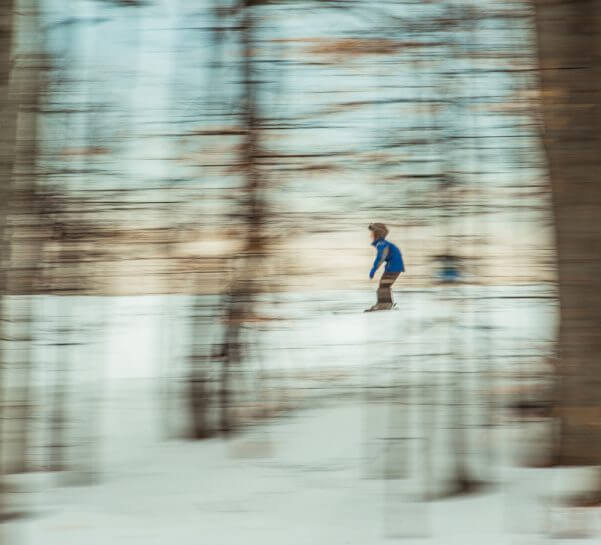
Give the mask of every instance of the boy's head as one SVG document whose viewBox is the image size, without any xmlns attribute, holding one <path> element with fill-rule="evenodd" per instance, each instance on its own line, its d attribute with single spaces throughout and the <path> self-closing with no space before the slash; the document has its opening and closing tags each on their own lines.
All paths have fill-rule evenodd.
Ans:
<svg viewBox="0 0 601 545">
<path fill-rule="evenodd" d="M 371 223 L 368 228 L 372 232 L 372 236 L 374 240 L 383 239 L 387 236 L 388 232 L 387 228 L 384 224 L 380 223 Z"/>
</svg>

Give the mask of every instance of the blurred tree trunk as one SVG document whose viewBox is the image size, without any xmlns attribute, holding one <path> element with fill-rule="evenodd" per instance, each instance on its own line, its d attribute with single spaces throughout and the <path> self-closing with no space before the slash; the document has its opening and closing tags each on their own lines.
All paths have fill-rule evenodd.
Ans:
<svg viewBox="0 0 601 545">
<path fill-rule="evenodd" d="M 10 243 L 10 278 L 15 290 L 22 295 L 15 307 L 15 312 L 11 319 L 17 328 L 17 336 L 12 338 L 16 378 L 15 405 L 16 415 L 10 422 L 15 429 L 16 447 L 14 460 L 9 469 L 14 472 L 27 471 L 31 408 L 33 403 L 31 385 L 32 372 L 33 306 L 33 296 L 38 288 L 38 277 L 42 230 L 41 225 L 42 211 L 39 206 L 37 191 L 38 116 L 43 71 L 47 62 L 39 44 L 40 28 L 37 0 L 19 0 L 19 8 L 22 15 L 20 27 L 16 61 L 14 68 L 14 86 L 18 96 L 16 136 L 11 213 L 15 227 Z"/>
<path fill-rule="evenodd" d="M 16 112 L 11 94 L 9 85 L 12 62 L 11 58 L 13 34 L 13 18 L 14 2 L 10 0 L 0 0 L 0 113 L 1 117 L 0 132 L 0 234 L 4 241 L 4 231 L 7 208 L 7 202 L 10 192 L 14 159 L 16 124 Z"/>
<path fill-rule="evenodd" d="M 209 437 L 229 427 L 228 392 L 229 369 L 225 355 L 226 341 L 221 341 L 218 348 L 204 342 L 209 327 L 207 316 L 203 315 L 203 306 L 201 302 L 201 276 L 197 272 L 193 283 L 199 287 L 194 294 L 195 301 L 193 305 L 191 321 L 192 330 L 191 351 L 188 356 L 187 389 L 187 401 L 191 422 L 190 431 L 192 439 L 201 439 Z M 214 18 L 211 40 L 211 56 L 208 87 L 207 110 L 213 114 L 222 112 L 222 91 L 225 83 L 221 78 L 223 43 L 225 39 L 224 20 L 229 14 L 229 10 L 223 7 L 221 0 L 214 0 L 211 8 Z M 220 365 L 221 375 L 218 380 L 218 392 L 212 392 L 214 375 L 211 371 L 211 365 Z M 211 411 L 215 402 L 216 393 L 218 397 L 219 410 L 217 417 L 220 421 L 217 425 L 213 425 Z M 177 86 L 173 85 L 174 93 Z"/>
<path fill-rule="evenodd" d="M 5 298 L 7 286 L 5 269 L 6 251 L 6 221 L 11 190 L 14 160 L 16 125 L 16 111 L 10 85 L 10 79 L 12 63 L 13 21 L 14 2 L 10 0 L 0 0 L 0 450 L 0 478 L 4 472 L 4 452 L 2 448 L 5 444 L 1 423 L 4 411 L 4 374 L 5 352 L 4 348 L 5 326 Z M 7 516 L 3 490 L 3 482 L 0 480 L 0 521 Z"/>
<path fill-rule="evenodd" d="M 264 229 L 265 213 L 262 196 L 263 182 L 262 175 L 258 163 L 259 132 L 257 86 L 253 56 L 255 25 L 253 6 L 257 3 L 252 0 L 244 0 L 243 5 L 244 11 L 240 30 L 241 36 L 243 63 L 242 75 L 243 91 L 243 122 L 245 137 L 241 152 L 241 163 L 246 181 L 243 196 L 243 204 L 246 223 L 246 239 L 241 262 L 237 268 L 226 306 L 225 319 L 226 323 L 224 335 L 220 396 L 221 418 L 221 432 L 226 433 L 233 431 L 235 424 L 231 416 L 232 394 L 232 372 L 235 366 L 240 366 L 243 352 L 241 325 L 252 316 L 258 278 L 257 271 L 264 257 Z"/>
<path fill-rule="evenodd" d="M 58 324 L 55 333 L 57 340 L 55 344 L 56 354 L 56 367 L 53 374 L 52 396 L 50 422 L 50 429 L 49 462 L 48 466 L 50 471 L 58 472 L 67 470 L 68 466 L 67 455 L 67 393 L 70 376 L 71 358 L 70 348 L 73 336 L 71 317 L 64 303 L 64 297 L 59 297 L 56 304 Z"/>
<path fill-rule="evenodd" d="M 552 188 L 558 260 L 560 303 L 558 414 L 561 422 L 561 431 L 556 453 L 558 463 L 565 465 L 601 465 L 601 170 L 601 9 L 597 0 L 562 2 L 555 0 L 535 0 L 545 145 Z M 601 499 L 601 482 L 596 499 Z"/>
<path fill-rule="evenodd" d="M 191 319 L 192 333 L 191 337 L 192 349 L 189 357 L 187 382 L 188 392 L 187 396 L 191 418 L 191 439 L 203 439 L 211 436 L 214 432 L 209 420 L 209 411 L 212 398 L 210 389 L 209 374 L 210 366 L 213 361 L 210 352 L 210 346 L 206 343 L 203 334 L 208 328 L 203 312 L 200 295 L 194 293 L 194 300 Z"/>
</svg>

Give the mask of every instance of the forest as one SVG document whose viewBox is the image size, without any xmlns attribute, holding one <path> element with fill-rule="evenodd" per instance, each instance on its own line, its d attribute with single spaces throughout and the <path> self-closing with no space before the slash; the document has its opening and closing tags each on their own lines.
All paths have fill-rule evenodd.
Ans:
<svg viewBox="0 0 601 545">
<path fill-rule="evenodd" d="M 440 545 L 597 542 L 601 534 L 601 210 L 601 0 L 0 0 L 0 545 L 73 545 L 156 543 L 377 545 L 394 541 Z M 383 284 L 368 271 L 384 238 L 400 248 L 405 267 L 392 286 L 394 307 L 378 313 Z M 388 234 L 381 238 L 371 227 L 383 223 Z"/>
</svg>

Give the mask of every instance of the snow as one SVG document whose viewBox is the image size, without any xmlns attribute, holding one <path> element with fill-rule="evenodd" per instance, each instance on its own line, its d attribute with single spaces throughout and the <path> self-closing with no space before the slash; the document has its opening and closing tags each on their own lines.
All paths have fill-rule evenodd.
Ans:
<svg viewBox="0 0 601 545">
<path fill-rule="evenodd" d="M 449 337 L 465 339 L 464 351 L 495 354 L 500 357 L 509 357 L 544 354 L 554 338 L 557 318 L 555 304 L 545 286 L 466 287 L 457 292 L 442 289 L 419 290 L 396 290 L 397 311 L 363 314 L 373 302 L 373 292 L 337 291 L 280 294 L 266 298 L 261 309 L 276 319 L 271 325 L 245 328 L 250 341 L 260 341 L 262 366 L 266 369 L 281 369 L 283 360 L 298 368 L 349 367 L 364 366 L 367 357 L 371 364 L 374 355 L 388 360 L 391 356 L 431 353 L 433 346 L 442 355 L 449 350 Z M 65 315 L 77 329 L 69 333 L 73 342 L 82 343 L 82 349 L 88 356 L 91 349 L 102 355 L 103 376 L 112 379 L 157 377 L 166 357 L 170 360 L 170 369 L 184 358 L 181 347 L 189 346 L 191 341 L 211 343 L 218 341 L 219 325 L 212 316 L 213 307 L 221 302 L 218 296 L 199 296 L 207 317 L 201 332 L 189 330 L 193 299 L 189 296 L 152 296 L 97 297 L 75 296 L 66 297 L 40 296 L 33 299 L 36 323 L 34 361 L 39 365 L 47 364 L 49 344 L 55 341 Z M 12 297 L 8 302 L 9 308 L 18 306 L 19 297 Z M 377 343 L 381 349 L 372 350 Z"/>
<path fill-rule="evenodd" d="M 234 439 L 197 442 L 172 441 L 155 444 L 152 448 L 131 439 L 127 444 L 138 453 L 122 464 L 114 464 L 97 485 L 90 487 L 44 487 L 30 494 L 36 517 L 8 525 L 13 537 L 31 545 L 84 545 L 150 543 L 233 545 L 240 543 L 267 545 L 327 543 L 331 545 L 389 544 L 393 538 L 432 545 L 534 543 L 544 542 L 543 530 L 553 528 L 547 520 L 561 517 L 562 513 L 551 509 L 544 496 L 554 493 L 549 475 L 557 476 L 556 471 L 504 467 L 496 487 L 474 496 L 428 502 L 417 501 L 411 477 L 394 479 L 365 478 L 360 421 L 364 407 L 356 403 L 339 403 L 304 411 L 286 419 L 271 422 Z M 592 510 L 579 513 L 593 528 L 600 529 L 599 513 Z M 240 458 L 245 449 L 251 454 L 253 445 L 268 446 L 267 456 Z M 591 538 L 578 543 L 597 543 Z M 570 541 L 554 540 L 557 544 Z"/>
<path fill-rule="evenodd" d="M 37 298 L 36 305 L 36 364 L 42 368 L 60 316 L 66 309 L 79 327 L 72 337 L 79 341 L 70 357 L 84 385 L 92 376 L 103 377 L 103 387 L 90 398 L 84 389 L 71 401 L 81 408 L 92 399 L 100 410 L 95 421 L 79 416 L 79 440 L 70 445 L 70 457 L 78 463 L 67 473 L 40 472 L 12 477 L 18 494 L 10 494 L 12 504 L 33 516 L 1 525 L 6 543 L 29 545 L 163 544 L 336 545 L 376 545 L 397 541 L 437 545 L 506 544 L 571 543 L 563 534 L 586 533 L 577 543 L 598 543 L 601 530 L 600 511 L 561 508 L 556 500 L 564 491 L 580 490 L 592 481 L 587 470 L 521 468 L 525 453 L 544 447 L 549 431 L 545 421 L 518 422 L 501 409 L 494 429 L 483 426 L 484 391 L 477 371 L 492 363 L 499 374 L 536 369 L 549 352 L 556 322 L 554 301 L 540 298 L 546 288 L 527 286 L 465 290 L 471 300 L 434 291 L 397 291 L 398 312 L 362 314 L 372 294 L 346 293 L 281 294 L 265 303 L 262 311 L 282 318 L 247 331 L 250 340 L 261 340 L 248 365 L 287 371 L 286 384 L 302 393 L 294 410 L 255 424 L 236 436 L 196 442 L 165 437 L 161 422 L 165 406 L 157 398 L 157 376 L 176 382 L 183 365 L 181 347 L 193 341 L 186 316 L 190 297 L 86 298 Z M 473 477 L 490 484 L 476 494 L 444 499 L 454 467 L 452 443 L 455 436 L 450 397 L 460 383 L 462 408 L 466 411 L 467 442 L 462 456 Z M 337 380 L 317 381 L 310 373 L 338 370 Z M 207 319 L 206 339 L 213 339 L 217 324 Z M 174 406 L 169 418 L 182 420 L 182 407 Z M 172 361 L 167 374 L 163 359 L 167 353 Z M 426 491 L 434 495 L 433 501 L 423 501 Z M 166 345 L 167 332 L 178 335 Z M 495 295 L 495 300 L 477 299 L 482 295 Z M 220 301 L 206 297 L 207 306 Z M 96 442 L 85 442 L 96 433 Z"/>
</svg>

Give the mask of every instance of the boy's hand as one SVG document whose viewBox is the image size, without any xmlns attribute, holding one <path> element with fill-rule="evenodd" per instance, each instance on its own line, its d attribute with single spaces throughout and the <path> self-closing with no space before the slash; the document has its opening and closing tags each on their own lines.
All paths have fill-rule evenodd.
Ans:
<svg viewBox="0 0 601 545">
<path fill-rule="evenodd" d="M 376 271 L 371 270 L 373 271 L 370 271 L 369 275 L 370 279 L 373 279 L 375 272 Z"/>
</svg>

